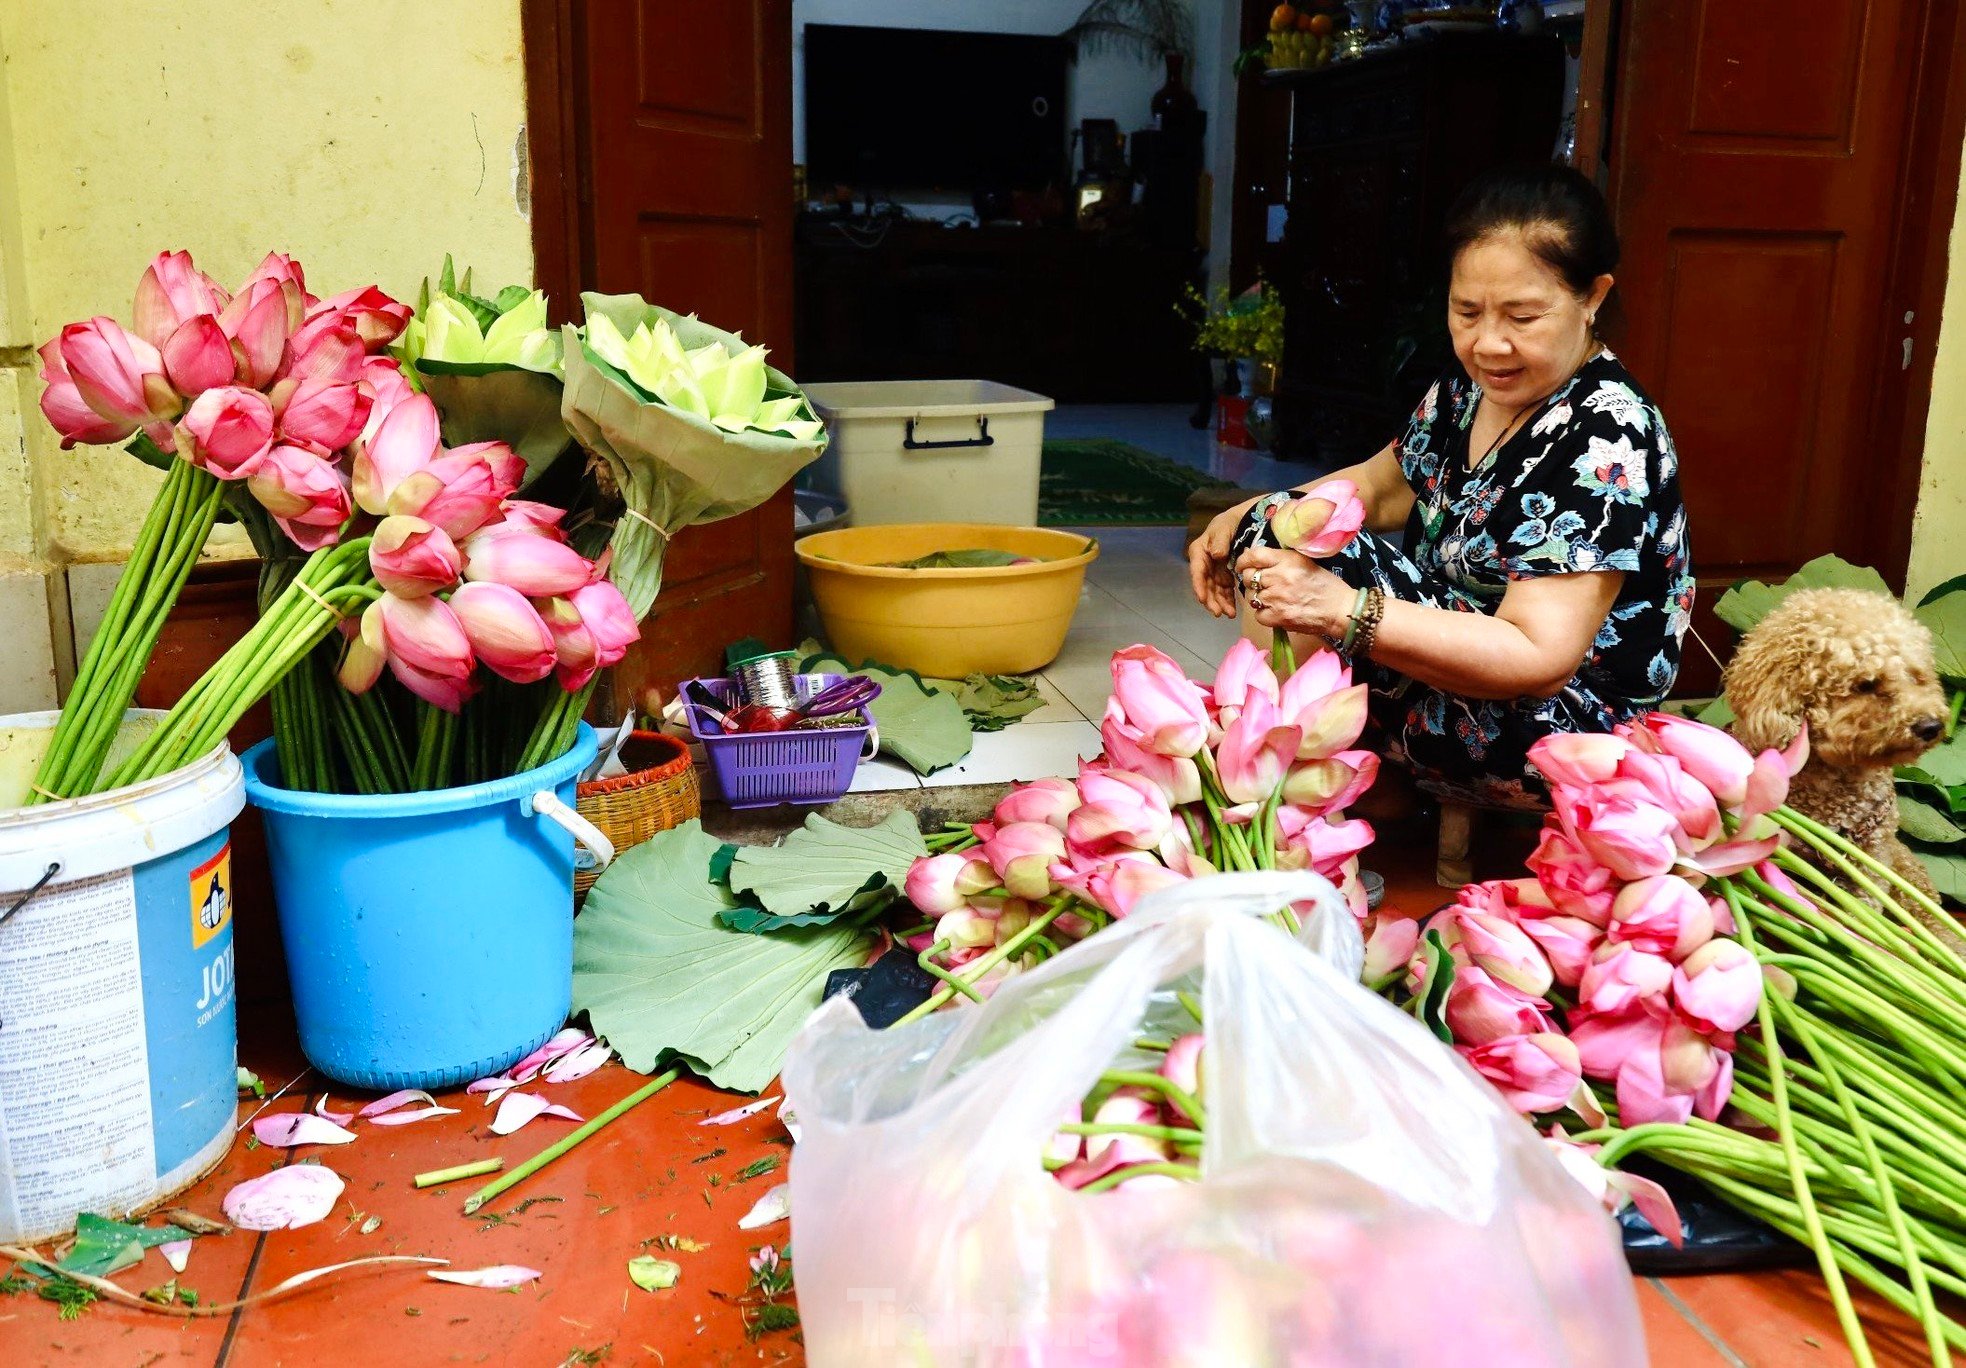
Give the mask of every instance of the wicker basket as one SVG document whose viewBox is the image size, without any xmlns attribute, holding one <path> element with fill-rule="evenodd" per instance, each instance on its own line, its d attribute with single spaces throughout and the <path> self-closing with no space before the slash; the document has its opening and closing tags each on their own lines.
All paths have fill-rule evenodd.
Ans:
<svg viewBox="0 0 1966 1368">
<path fill-rule="evenodd" d="M 700 784 L 686 744 L 674 737 L 637 729 L 621 749 L 621 759 L 629 773 L 578 784 L 576 807 L 579 813 L 599 827 L 621 853 L 661 832 L 700 815 Z M 575 902 L 582 900 L 598 875 L 592 870 L 575 870 Z"/>
</svg>

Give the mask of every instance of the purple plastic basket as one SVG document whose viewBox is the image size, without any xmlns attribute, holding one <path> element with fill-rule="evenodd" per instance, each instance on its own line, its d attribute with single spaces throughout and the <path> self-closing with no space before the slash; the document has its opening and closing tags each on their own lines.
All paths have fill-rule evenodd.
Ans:
<svg viewBox="0 0 1966 1368">
<path fill-rule="evenodd" d="M 850 787 L 871 727 L 864 709 L 860 713 L 864 725 L 758 733 L 724 734 L 692 707 L 686 710 L 692 733 L 703 746 L 724 801 L 734 810 L 789 804 L 812 805 L 829 803 L 841 797 Z M 796 677 L 799 696 L 802 702 L 845 676 L 834 674 L 810 674 Z M 736 691 L 730 679 L 696 679 L 728 709 Z"/>
</svg>

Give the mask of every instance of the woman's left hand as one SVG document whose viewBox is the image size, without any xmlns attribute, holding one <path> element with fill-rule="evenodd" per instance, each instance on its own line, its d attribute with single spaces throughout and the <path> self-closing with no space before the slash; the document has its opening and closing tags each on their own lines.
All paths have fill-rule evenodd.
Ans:
<svg viewBox="0 0 1966 1368">
<path fill-rule="evenodd" d="M 1342 634 L 1355 592 L 1338 576 L 1296 551 L 1258 546 L 1242 554 L 1234 567 L 1258 624 L 1287 632 L 1311 635 L 1330 640 Z"/>
</svg>

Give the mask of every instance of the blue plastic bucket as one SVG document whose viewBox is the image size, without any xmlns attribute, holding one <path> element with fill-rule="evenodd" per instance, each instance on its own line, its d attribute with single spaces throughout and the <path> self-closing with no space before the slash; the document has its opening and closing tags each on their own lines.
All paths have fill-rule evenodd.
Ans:
<svg viewBox="0 0 1966 1368">
<path fill-rule="evenodd" d="M 305 1057 L 329 1077 L 363 1089 L 444 1088 L 499 1071 L 541 1044 L 563 1025 L 571 1009 L 574 831 L 605 865 L 613 849 L 572 810 L 577 777 L 597 753 L 594 732 L 583 723 L 572 749 L 547 765 L 490 783 L 408 794 L 373 796 L 326 794 L 282 789 L 273 741 L 259 743 L 243 757 L 247 798 L 262 814 L 300 1041 Z"/>
<path fill-rule="evenodd" d="M 119 1217 L 145 1209 L 197 1180 L 223 1157 L 232 1142 L 237 1106 L 229 824 L 245 803 L 239 763 L 223 744 L 192 764 L 155 780 L 81 798 L 18 808 L 59 715 L 51 712 L 0 717 L 0 1243 L 33 1244 L 71 1230 L 80 1211 Z M 131 713 L 118 747 L 126 754 L 136 731 L 158 713 Z"/>
</svg>

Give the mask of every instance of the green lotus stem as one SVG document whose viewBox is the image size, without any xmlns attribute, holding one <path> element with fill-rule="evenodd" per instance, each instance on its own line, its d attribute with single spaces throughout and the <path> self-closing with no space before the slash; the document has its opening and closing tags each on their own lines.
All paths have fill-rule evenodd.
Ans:
<svg viewBox="0 0 1966 1368">
<path fill-rule="evenodd" d="M 504 1168 L 504 1161 L 501 1157 L 484 1160 L 417 1174 L 413 1179 L 414 1186 L 419 1189 L 467 1179 L 497 1172 Z"/>
<path fill-rule="evenodd" d="M 1895 871 L 1882 864 L 1833 830 L 1784 806 L 1769 815 L 1778 825 L 1809 839 L 1809 843 L 1884 911 L 1895 916 L 1908 931 L 1944 959 L 1958 964 L 1961 956 L 1908 909 L 1916 905 L 1929 916 L 1943 920 L 1947 915 L 1938 904 Z M 1879 874 L 1886 883 L 1895 885 L 1900 896 L 1912 900 L 1907 903 L 1886 895 L 1869 874 Z"/>
<path fill-rule="evenodd" d="M 1048 902 L 1045 911 L 991 952 L 962 967 L 952 978 L 979 980 L 994 967 L 1019 951 L 1054 922 L 1071 899 L 1069 894 L 1057 894 Z M 926 1016 L 951 1000 L 958 988 L 946 984 L 922 1003 L 895 1021 L 892 1026 L 901 1026 Z M 937 972 L 933 967 L 928 972 Z"/>
<path fill-rule="evenodd" d="M 1151 1161 L 1128 1165 L 1112 1171 L 1081 1186 L 1077 1191 L 1080 1195 L 1089 1195 L 1105 1191 L 1133 1178 L 1155 1174 L 1162 1174 L 1190 1181 L 1200 1181 L 1201 1173 L 1198 1166 L 1173 1162 Z"/>
<path fill-rule="evenodd" d="M 1856 930 L 1899 955 L 1911 966 L 1925 973 L 1941 972 L 1957 961 L 1957 956 L 1915 918 L 1905 918 L 1897 907 L 1898 917 L 1889 917 L 1790 849 L 1776 852 L 1775 862 L 1782 870 L 1808 885 L 1809 896 L 1832 906 Z M 1791 905 L 1787 899 L 1780 904 L 1786 909 Z"/>
<path fill-rule="evenodd" d="M 1859 1093 L 1854 1095 L 1856 1105 L 1887 1128 L 1874 1134 L 1879 1145 L 1893 1151 L 1897 1180 L 1908 1181 L 1950 1207 L 1946 1217 L 1966 1222 L 1966 1186 L 1953 1171 L 1933 1167 L 1927 1151 L 1897 1129 L 1898 1118 L 1880 1114 L 1874 1102 Z M 1767 1091 L 1767 1075 L 1752 1069 L 1736 1056 L 1736 1085 L 1729 1104 L 1759 1123 L 1773 1127 L 1773 1105 L 1761 1095 Z M 1833 1103 L 1811 1088 L 1800 1091 L 1812 1119 L 1809 1128 L 1810 1143 L 1847 1150 L 1852 1142 L 1834 1125 L 1821 1125 L 1821 1136 L 1816 1135 L 1819 1123 L 1830 1123 L 1841 1117 Z M 1790 1092 L 1792 1108 L 1799 1093 L 1792 1085 Z"/>
<path fill-rule="evenodd" d="M 1805 924 L 1837 944 L 1848 957 L 1862 960 L 1874 977 L 1900 987 L 1913 996 L 1936 989 L 1966 1009 L 1966 984 L 1951 975 L 1925 973 L 1921 962 L 1897 928 L 1872 913 L 1860 900 L 1849 899 L 1856 909 L 1839 900 L 1838 907 L 1846 917 L 1868 923 L 1869 936 L 1854 933 L 1809 902 L 1789 896 L 1752 873 L 1741 876 L 1753 894 L 1751 905 L 1762 911 L 1785 913 L 1790 918 Z M 1779 932 L 1784 927 L 1780 915 L 1763 921 L 1764 932 Z"/>
<path fill-rule="evenodd" d="M 564 1154 L 611 1122 L 674 1082 L 680 1075 L 680 1068 L 671 1068 L 518 1166 L 471 1195 L 462 1206 L 464 1215 L 472 1215 L 490 1201 Z"/>
<path fill-rule="evenodd" d="M 1140 1136 L 1172 1142 L 1199 1144 L 1206 1139 L 1203 1131 L 1190 1128 L 1128 1123 L 1067 1122 L 1060 1125 L 1057 1130 L 1064 1133 L 1088 1136 L 1106 1135 L 1110 1134 Z"/>
<path fill-rule="evenodd" d="M 1875 1368 L 1875 1363 L 1823 1226 L 1804 1168 L 1804 1161 L 1795 1138 L 1780 1045 L 1769 994 L 1763 992 L 1756 1015 L 1771 1062 L 1772 1091 L 1777 1117 L 1777 1131 L 1789 1169 L 1795 1197 L 1810 1246 L 1816 1255 L 1840 1325 L 1859 1368 Z M 1723 891 L 1733 914 L 1743 946 L 1759 960 L 1760 956 L 1748 912 L 1732 882 L 1723 881 Z"/>
<path fill-rule="evenodd" d="M 1197 1025 L 1205 1025 L 1200 1001 L 1191 993 L 1183 989 L 1176 989 L 1175 996 L 1178 1002 L 1193 1019 Z"/>
<path fill-rule="evenodd" d="M 952 943 L 947 937 L 936 941 L 917 956 L 918 965 L 925 971 L 953 989 L 962 993 L 973 1001 L 982 1002 L 984 998 L 969 984 L 933 962 L 933 957 L 949 949 Z"/>
<path fill-rule="evenodd" d="M 1156 1039 L 1148 1037 L 1138 1037 L 1132 1043 L 1134 1048 L 1149 1052 L 1164 1053 L 1171 1049 L 1171 1042 Z"/>
<path fill-rule="evenodd" d="M 1134 1070 L 1110 1070 L 1100 1075 L 1100 1083 L 1123 1087 L 1139 1087 L 1158 1091 L 1201 1128 L 1206 1128 L 1206 1114 L 1200 1102 L 1190 1093 L 1162 1075 Z"/>
</svg>

